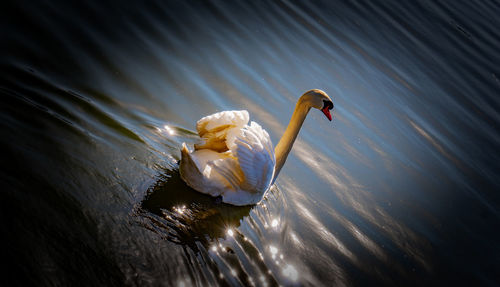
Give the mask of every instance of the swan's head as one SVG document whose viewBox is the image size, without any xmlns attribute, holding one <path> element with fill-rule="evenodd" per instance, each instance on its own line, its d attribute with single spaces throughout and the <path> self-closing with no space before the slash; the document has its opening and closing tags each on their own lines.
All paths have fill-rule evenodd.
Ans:
<svg viewBox="0 0 500 287">
<path fill-rule="evenodd" d="M 312 89 L 303 94 L 299 100 L 299 104 L 304 104 L 322 111 L 329 120 L 332 121 L 332 117 L 330 111 L 335 107 L 331 99 L 324 91 L 317 89 Z"/>
</svg>

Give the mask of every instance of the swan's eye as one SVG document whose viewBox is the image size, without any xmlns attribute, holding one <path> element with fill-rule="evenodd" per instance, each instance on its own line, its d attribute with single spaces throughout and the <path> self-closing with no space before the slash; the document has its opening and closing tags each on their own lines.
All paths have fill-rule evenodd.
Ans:
<svg viewBox="0 0 500 287">
<path fill-rule="evenodd" d="M 323 100 L 324 104 L 323 109 L 328 108 L 328 110 L 332 110 L 334 106 L 333 103 L 333 102 L 327 100 Z"/>
</svg>

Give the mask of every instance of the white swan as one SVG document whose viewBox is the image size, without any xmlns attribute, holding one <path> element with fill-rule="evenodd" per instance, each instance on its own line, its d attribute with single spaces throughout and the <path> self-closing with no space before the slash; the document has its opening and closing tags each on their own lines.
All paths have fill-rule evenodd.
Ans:
<svg viewBox="0 0 500 287">
<path fill-rule="evenodd" d="M 248 126 L 249 116 L 247 110 L 237 111 L 226 111 L 207 116 L 199 120 L 196 127 L 199 135 L 203 140 L 203 144 L 195 144 L 193 153 L 189 151 L 184 143 L 181 151 L 180 172 L 181 177 L 189 186 L 198 191 L 215 197 L 221 196 L 223 202 L 239 206 L 258 203 L 274 181 L 282 168 L 303 123 L 311 107 L 321 110 L 330 121 L 332 120 L 330 112 L 334 105 L 329 96 L 321 90 L 313 89 L 303 94 L 298 100 L 290 122 L 274 151 L 268 133 L 258 124 L 252 121 Z"/>
</svg>

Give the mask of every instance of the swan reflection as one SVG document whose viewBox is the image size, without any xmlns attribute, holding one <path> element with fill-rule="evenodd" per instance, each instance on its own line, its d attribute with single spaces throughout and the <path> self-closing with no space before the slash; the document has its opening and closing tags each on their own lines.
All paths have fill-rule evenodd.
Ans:
<svg viewBox="0 0 500 287">
<path fill-rule="evenodd" d="M 197 242 L 201 243 L 206 249 L 209 249 L 210 243 L 226 236 L 234 236 L 235 232 L 234 229 L 240 226 L 240 222 L 244 217 L 248 216 L 251 209 L 249 206 L 238 207 L 216 202 L 214 198 L 198 193 L 187 186 L 180 178 L 178 171 L 166 171 L 156 183 L 150 187 L 145 197 L 141 203 L 137 211 L 138 216 L 146 219 L 143 223 L 148 229 L 165 236 L 169 241 L 190 247 L 193 251 L 198 252 Z"/>
<path fill-rule="evenodd" d="M 284 224 L 280 216 L 276 215 L 277 206 L 268 202 L 264 209 L 263 203 L 255 206 L 247 206 L 239 207 L 217 202 L 213 197 L 197 192 L 188 187 L 180 178 L 179 172 L 166 170 L 161 177 L 149 188 L 145 198 L 141 201 L 136 210 L 139 223 L 144 227 L 171 242 L 187 247 L 192 261 L 210 265 L 215 279 L 221 282 L 238 282 L 245 286 L 278 286 L 275 276 L 286 277 L 283 272 L 282 266 L 287 266 L 281 245 L 275 244 L 270 247 L 266 244 L 262 245 L 260 238 L 266 235 L 264 224 L 268 222 L 273 234 L 278 235 Z M 271 191 L 269 197 L 275 200 L 277 195 Z M 179 280 L 179 284 L 183 283 L 189 286 L 188 282 Z M 251 226 L 251 231 L 245 229 Z M 254 209 L 251 217 L 249 213 Z M 264 280 L 257 280 L 261 276 Z M 257 273 L 259 276 L 250 276 Z M 244 222 L 250 224 L 245 226 Z"/>
</svg>

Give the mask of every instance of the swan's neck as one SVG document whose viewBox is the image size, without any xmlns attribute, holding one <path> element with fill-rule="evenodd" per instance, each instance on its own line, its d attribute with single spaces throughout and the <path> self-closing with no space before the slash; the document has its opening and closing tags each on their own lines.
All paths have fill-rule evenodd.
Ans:
<svg viewBox="0 0 500 287">
<path fill-rule="evenodd" d="M 277 177 L 280 171 L 283 166 L 296 138 L 305 119 L 311 107 L 304 103 L 299 100 L 297 103 L 294 111 L 290 121 L 282 137 L 278 143 L 275 148 L 276 163 L 274 177 L 273 182 Z"/>
</svg>

